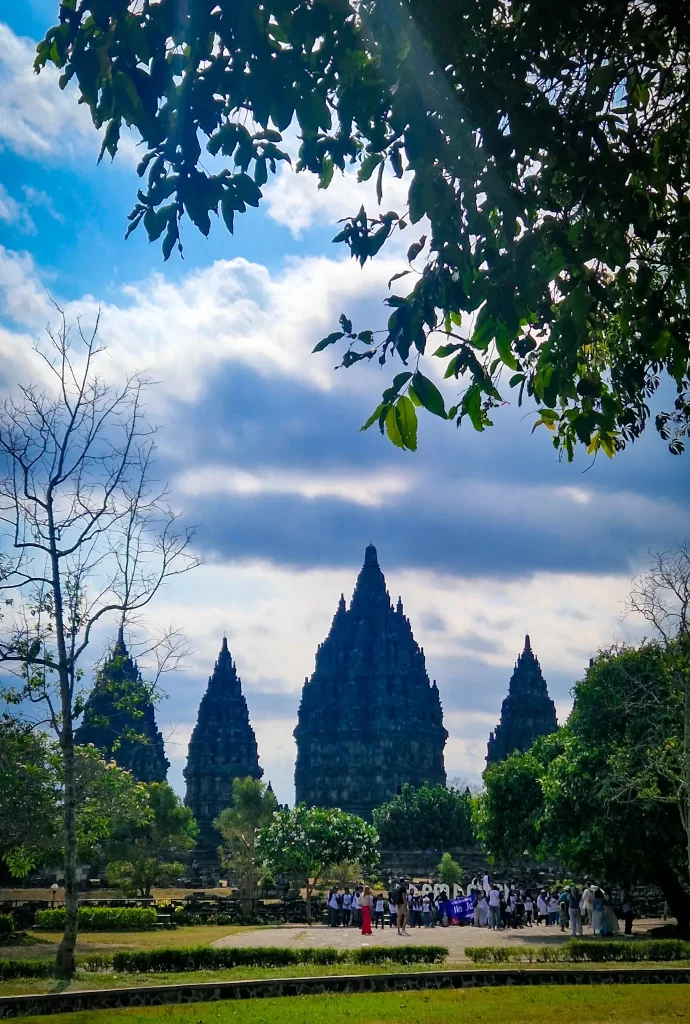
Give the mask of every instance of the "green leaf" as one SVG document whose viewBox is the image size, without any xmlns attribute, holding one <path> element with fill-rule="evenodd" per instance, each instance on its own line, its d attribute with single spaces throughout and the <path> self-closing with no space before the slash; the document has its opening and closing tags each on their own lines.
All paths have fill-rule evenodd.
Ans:
<svg viewBox="0 0 690 1024">
<path fill-rule="evenodd" d="M 405 447 L 399 421 L 399 414 L 396 406 L 392 406 L 389 410 L 386 416 L 385 423 L 386 431 L 389 438 L 393 444 L 402 449 Z"/>
<path fill-rule="evenodd" d="M 406 448 L 413 451 L 417 451 L 417 432 L 418 422 L 415 408 L 411 400 L 406 396 L 401 396 L 396 406 L 398 414 L 398 424 L 403 441 Z"/>
<path fill-rule="evenodd" d="M 459 350 L 462 346 L 458 343 L 451 343 L 439 347 L 432 355 L 442 358 L 446 357 Z"/>
<path fill-rule="evenodd" d="M 518 365 L 517 360 L 512 351 L 512 339 L 506 325 L 500 320 L 496 326 L 496 348 L 504 364 L 511 370 L 516 370 Z"/>
<path fill-rule="evenodd" d="M 346 314 L 341 314 L 339 318 L 339 323 L 343 331 L 347 334 L 352 334 L 352 324 L 350 320 L 344 315 Z"/>
<path fill-rule="evenodd" d="M 462 401 L 462 407 L 463 411 L 469 418 L 475 430 L 479 432 L 483 432 L 484 428 L 482 419 L 481 398 L 481 392 L 479 386 L 475 383 L 469 387 Z"/>
<path fill-rule="evenodd" d="M 167 225 L 171 215 L 175 209 L 175 204 L 169 204 L 156 210 L 149 208 L 143 218 L 143 223 L 148 235 L 149 241 L 153 241 L 158 239 Z"/>
<path fill-rule="evenodd" d="M 424 406 L 423 405 L 416 393 L 412 385 L 409 386 L 407 393 L 408 397 L 410 398 L 414 405 L 420 408 Z"/>
<path fill-rule="evenodd" d="M 370 345 L 374 343 L 373 330 L 365 330 L 360 332 L 359 332 L 357 336 L 358 340 L 365 344 Z"/>
<path fill-rule="evenodd" d="M 481 350 L 486 350 L 494 337 L 496 332 L 496 325 L 493 317 L 489 315 L 487 307 L 485 305 L 480 312 L 477 321 L 471 340 L 472 346 Z"/>
<path fill-rule="evenodd" d="M 345 336 L 344 332 L 340 331 L 336 331 L 319 341 L 312 351 L 312 354 L 323 350 L 330 345 L 333 344 Z"/>
<path fill-rule="evenodd" d="M 221 200 L 221 214 L 225 224 L 230 233 L 234 234 L 234 215 L 233 196 L 227 191 L 225 191 Z"/>
<path fill-rule="evenodd" d="M 511 388 L 516 386 L 523 381 L 524 381 L 525 377 L 523 373 L 517 373 L 512 375 L 509 381 L 509 385 Z"/>
<path fill-rule="evenodd" d="M 232 176 L 231 180 L 235 187 L 238 197 L 249 206 L 258 207 L 262 194 L 259 188 L 253 179 L 247 173 L 241 173 Z"/>
<path fill-rule="evenodd" d="M 374 411 L 360 429 L 360 432 L 366 431 L 379 419 L 381 414 L 387 407 L 386 403 L 381 403 Z"/>
<path fill-rule="evenodd" d="M 332 180 L 334 172 L 334 165 L 333 161 L 330 157 L 326 157 L 323 162 L 322 169 L 318 185 L 318 189 L 327 189 Z"/>
<path fill-rule="evenodd" d="M 424 407 L 433 414 L 445 419 L 446 415 L 443 397 L 434 383 L 418 371 L 416 371 L 413 376 L 412 383 L 415 393 Z"/>
<path fill-rule="evenodd" d="M 369 154 L 363 159 L 358 172 L 358 181 L 363 182 L 369 180 L 375 169 L 383 161 L 383 156 L 378 153 L 373 154 Z"/>
<path fill-rule="evenodd" d="M 396 392 L 399 392 L 404 385 L 413 377 L 412 373 L 408 371 L 405 371 L 398 374 L 394 377 L 392 385 Z"/>
</svg>

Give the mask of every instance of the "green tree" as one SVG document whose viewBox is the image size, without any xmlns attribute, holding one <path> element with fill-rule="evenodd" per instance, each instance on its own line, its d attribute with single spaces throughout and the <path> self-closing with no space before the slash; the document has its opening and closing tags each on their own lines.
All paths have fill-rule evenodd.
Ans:
<svg viewBox="0 0 690 1024">
<path fill-rule="evenodd" d="M 36 867 L 57 862 L 64 854 L 61 820 L 64 812 L 64 785 L 59 747 L 28 723 L 5 716 L 0 721 L 0 858 L 4 860 L 15 877 L 23 877 Z M 75 747 L 75 784 L 77 804 L 76 832 L 78 857 L 87 861 L 95 859 L 116 830 L 127 824 L 144 822 L 149 812 L 145 788 L 113 761 L 106 761 L 94 747 Z"/>
<path fill-rule="evenodd" d="M 222 864 L 237 878 L 245 910 L 250 911 L 259 881 L 263 873 L 256 854 L 256 840 L 258 830 L 268 825 L 274 813 L 278 808 L 278 803 L 272 790 L 267 788 L 261 781 L 249 777 L 233 779 L 232 788 L 232 807 L 224 809 L 214 823 L 225 843 L 220 850 Z"/>
<path fill-rule="evenodd" d="M 474 841 L 472 821 L 471 798 L 469 793 L 439 785 L 415 787 L 406 783 L 399 794 L 373 812 L 373 821 L 380 837 L 381 845 L 385 848 L 397 849 L 424 848 L 440 849 L 446 847 L 471 845 Z"/>
<path fill-rule="evenodd" d="M 480 816 L 480 832 L 490 854 L 503 858 L 527 852 L 538 857 L 556 856 L 571 870 L 621 882 L 659 885 L 682 928 L 690 927 L 690 899 L 683 885 L 686 866 L 684 834 L 676 806 L 651 798 L 647 790 L 621 787 L 621 764 L 626 765 L 629 749 L 639 749 L 640 737 L 650 733 L 649 709 L 637 707 L 631 697 L 635 690 L 645 693 L 654 679 L 658 701 L 657 718 L 671 723 L 674 694 L 666 688 L 667 669 L 664 651 L 655 645 L 644 645 L 637 649 L 619 648 L 600 654 L 574 689 L 575 705 L 567 725 L 551 736 L 536 742 L 526 754 L 514 754 L 501 764 L 489 767 L 484 776 L 485 788 Z"/>
<path fill-rule="evenodd" d="M 675 454 L 681 451 L 690 426 L 688 303 L 690 106 L 687 85 L 690 27 L 683 4 L 659 0 L 618 0 L 579 7 L 542 0 L 319 0 L 310 3 L 273 0 L 229 14 L 213 0 L 199 0 L 182 11 L 177 0 L 141 4 L 133 0 L 62 0 L 59 21 L 38 46 L 37 71 L 50 61 L 62 69 L 61 88 L 74 78 L 97 127 L 106 126 L 102 150 L 114 157 L 123 121 L 145 145 L 138 173 L 147 176 L 131 214 L 129 232 L 142 222 L 151 240 L 161 238 L 166 260 L 178 243 L 185 216 L 207 236 L 216 213 L 232 232 L 236 215 L 259 205 L 267 178 L 288 155 L 280 148 L 284 131 L 295 119 L 302 135 L 298 168 L 315 172 L 326 189 L 336 170 L 354 162 L 361 181 L 376 175 L 379 204 L 383 202 L 387 170 L 410 181 L 405 207 L 368 215 L 363 207 L 335 235 L 361 264 L 377 255 L 391 237 L 416 226 L 400 278 L 412 273 L 413 289 L 388 298 L 389 321 L 378 337 L 369 327 L 355 332 L 348 317 L 317 348 L 346 341 L 342 364 L 397 357 L 412 368 L 397 374 L 372 418 L 399 447 L 416 448 L 417 407 L 482 431 L 511 392 L 539 407 L 535 422 L 553 431 L 553 443 L 571 459 L 578 444 L 610 456 L 640 435 L 650 416 L 649 398 L 667 374 L 678 393 L 674 404 L 656 416 L 657 428 Z M 454 392 L 448 405 L 419 361 L 432 352 Z M 207 165 L 202 144 L 221 166 Z"/>
<path fill-rule="evenodd" d="M 454 860 L 450 854 L 446 852 L 442 856 L 441 860 L 437 868 L 437 874 L 441 882 L 449 887 L 449 891 L 452 896 L 452 886 L 460 884 L 462 876 L 462 870 L 459 864 Z"/>
<path fill-rule="evenodd" d="M 642 616 L 654 628 L 658 644 L 664 651 L 664 672 L 658 671 L 645 686 L 637 685 L 628 698 L 629 709 L 638 715 L 645 727 L 636 745 L 626 750 L 618 765 L 621 788 L 649 801 L 669 803 L 677 807 L 685 834 L 688 877 L 690 881 L 690 542 L 684 541 L 676 550 L 652 555 L 646 572 L 635 579 L 630 597 L 630 610 Z"/>
<path fill-rule="evenodd" d="M 53 853 L 59 843 L 56 830 L 60 791 L 55 762 L 55 753 L 44 735 L 29 724 L 5 715 L 0 719 L 0 859 L 6 863 L 12 876 L 21 878 L 40 865 Z"/>
<path fill-rule="evenodd" d="M 109 846 L 110 861 L 107 867 L 108 881 L 121 887 L 126 894 L 149 897 L 153 886 L 171 884 L 184 873 L 184 865 L 175 859 L 194 847 L 198 830 L 190 809 L 186 807 L 167 783 L 152 783 L 144 786 L 149 813 L 143 821 L 124 823 Z"/>
<path fill-rule="evenodd" d="M 259 834 L 257 841 L 257 856 L 273 874 L 287 874 L 292 876 L 298 884 L 306 888 L 306 914 L 308 923 L 312 924 L 311 898 L 315 887 L 324 880 L 330 867 L 340 862 L 358 860 L 365 870 L 374 866 L 378 859 L 378 835 L 375 828 L 365 823 L 361 818 L 334 808 L 325 809 L 298 804 L 294 809 L 282 809 L 274 813 L 272 821 Z"/>
<path fill-rule="evenodd" d="M 47 342 L 37 347 L 51 386 L 19 385 L 0 407 L 0 507 L 0 591 L 4 602 L 0 633 L 1 696 L 8 702 L 40 705 L 59 745 L 61 764 L 66 928 L 55 959 L 55 974 L 62 979 L 73 975 L 77 929 L 78 777 L 74 722 L 83 710 L 82 663 L 96 628 L 111 619 L 120 627 L 152 601 L 165 581 L 198 563 L 189 550 L 191 533 L 180 526 L 179 515 L 169 507 L 166 488 L 152 482 L 152 465 L 155 449 L 152 429 L 145 421 L 142 405 L 147 382 L 135 375 L 117 387 L 108 385 L 95 368 L 103 351 L 98 340 L 98 316 L 89 331 L 81 320 L 72 332 L 61 311 L 58 331 L 47 330 Z"/>
</svg>

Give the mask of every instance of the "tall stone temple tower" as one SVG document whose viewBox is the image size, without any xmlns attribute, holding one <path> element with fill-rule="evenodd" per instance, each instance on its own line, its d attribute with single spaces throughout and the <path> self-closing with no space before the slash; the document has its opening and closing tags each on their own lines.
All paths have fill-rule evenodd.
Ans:
<svg viewBox="0 0 690 1024">
<path fill-rule="evenodd" d="M 513 751 L 526 751 L 538 737 L 550 734 L 558 728 L 554 703 L 550 698 L 540 665 L 531 648 L 530 638 L 527 634 L 523 651 L 518 658 L 510 681 L 508 696 L 503 700 L 500 723 L 490 735 L 488 743 L 487 764 L 503 761 Z"/>
<path fill-rule="evenodd" d="M 246 700 L 242 692 L 241 683 L 227 645 L 227 639 L 223 638 L 222 647 L 200 704 L 196 726 L 192 732 L 184 775 L 187 786 L 185 802 L 192 810 L 199 827 L 199 836 L 194 857 L 199 869 L 209 875 L 217 873 L 218 863 L 217 849 L 221 839 L 213 824 L 220 812 L 232 804 L 232 783 L 235 778 L 246 777 L 260 779 L 264 772 L 259 766 L 256 737 L 250 723 Z"/>
<path fill-rule="evenodd" d="M 163 738 L 156 724 L 153 705 L 137 666 L 130 656 L 120 629 L 114 646 L 98 675 L 93 689 L 86 702 L 82 723 L 75 733 L 75 742 L 80 745 L 92 744 L 121 767 L 130 771 L 137 780 L 148 783 L 165 781 L 169 764 L 165 756 Z M 133 705 L 137 713 L 128 710 Z"/>
<path fill-rule="evenodd" d="M 393 609 L 373 544 L 368 546 L 349 609 L 342 595 L 328 637 L 318 648 L 314 674 L 304 684 L 295 732 L 297 755 L 295 774 L 296 800 L 312 806 L 337 807 L 370 820 L 374 808 L 393 797 L 403 784 L 446 784 L 443 750 L 448 735 L 444 727 L 438 689 L 427 677 L 424 655 L 416 643 L 400 599 Z"/>
</svg>

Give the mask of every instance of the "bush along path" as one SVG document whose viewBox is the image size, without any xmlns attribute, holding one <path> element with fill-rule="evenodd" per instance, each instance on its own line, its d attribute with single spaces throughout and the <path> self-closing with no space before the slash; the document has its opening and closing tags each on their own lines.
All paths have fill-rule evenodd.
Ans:
<svg viewBox="0 0 690 1024">
<path fill-rule="evenodd" d="M 477 964 L 496 964 L 524 962 L 531 963 L 625 963 L 690 961 L 690 941 L 671 939 L 634 941 L 601 941 L 573 940 L 557 946 L 525 946 L 465 947 L 465 955 Z"/>
</svg>

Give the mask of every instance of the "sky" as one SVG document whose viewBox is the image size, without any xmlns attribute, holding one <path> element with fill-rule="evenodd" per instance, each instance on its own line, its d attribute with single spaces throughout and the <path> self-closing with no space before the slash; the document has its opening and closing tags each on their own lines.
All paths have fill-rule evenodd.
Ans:
<svg viewBox="0 0 690 1024">
<path fill-rule="evenodd" d="M 129 137 L 114 162 L 96 163 L 100 141 L 73 89 L 58 90 L 56 73 L 32 74 L 34 46 L 55 18 L 57 2 L 26 0 L 0 6 L 0 11 L 0 146 L 0 391 L 5 395 L 35 372 L 32 347 L 54 315 L 49 299 L 87 320 L 101 307 L 106 374 L 143 371 L 156 380 L 148 401 L 149 418 L 159 426 L 159 474 L 169 480 L 173 504 L 196 529 L 195 547 L 204 564 L 163 591 L 150 613 L 150 628 L 171 624 L 185 631 L 191 651 L 184 667 L 161 681 L 166 696 L 156 712 L 171 763 L 170 782 L 182 794 L 187 745 L 200 700 L 225 633 L 238 667 L 265 774 L 282 802 L 293 801 L 294 729 L 302 681 L 313 672 L 315 648 L 327 635 L 341 591 L 349 600 L 367 543 L 375 543 L 393 600 L 400 594 L 442 699 L 447 730 L 447 777 L 479 784 L 490 730 L 497 724 L 515 660 L 529 632 L 562 723 L 571 707 L 570 689 L 596 651 L 616 640 L 641 638 L 643 626 L 623 614 L 631 576 L 643 568 L 649 551 L 670 547 L 687 536 L 690 495 L 688 457 L 672 457 L 651 427 L 640 441 L 612 460 L 560 462 L 546 431 L 531 432 L 534 417 L 512 404 L 497 412 L 494 427 L 482 434 L 423 416 L 418 453 L 400 452 L 374 431 L 358 433 L 392 374 L 375 365 L 335 371 L 333 349 L 311 356 L 313 346 L 346 311 L 358 326 L 383 327 L 387 280 L 404 266 L 403 253 L 418 232 L 361 269 L 332 241 L 337 220 L 376 200 L 350 173 L 320 192 L 313 177 L 281 167 L 259 208 L 239 218 L 234 237 L 216 222 L 208 239 L 189 227 L 184 234 L 184 261 L 174 255 L 167 264 L 141 228 L 124 242 L 127 214 L 135 199 L 139 153 Z M 394 207 L 405 183 L 385 179 L 384 205 Z M 103 634 L 91 650 L 93 664 L 110 638 Z"/>
</svg>

